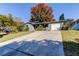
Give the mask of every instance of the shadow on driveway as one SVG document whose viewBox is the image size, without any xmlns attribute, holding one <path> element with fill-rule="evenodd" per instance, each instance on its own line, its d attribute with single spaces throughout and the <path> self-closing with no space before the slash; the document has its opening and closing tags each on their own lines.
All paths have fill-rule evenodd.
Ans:
<svg viewBox="0 0 79 59">
<path fill-rule="evenodd" d="M 5 56 L 64 56 L 63 46 L 62 42 L 49 40 L 43 39 L 45 40 L 38 41 L 34 40 L 30 41 L 26 41 L 14 42 L 10 44 L 6 45 L 2 47 L 0 47 L 0 55 Z"/>
</svg>

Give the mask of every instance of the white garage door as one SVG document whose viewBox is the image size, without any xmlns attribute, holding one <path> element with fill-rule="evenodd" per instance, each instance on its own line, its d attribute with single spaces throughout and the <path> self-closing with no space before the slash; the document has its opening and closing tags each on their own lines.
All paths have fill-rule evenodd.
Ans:
<svg viewBox="0 0 79 59">
<path fill-rule="evenodd" d="M 60 30 L 61 26 L 61 23 L 52 23 L 54 24 L 49 24 L 49 26 L 47 26 L 51 29 L 49 30 Z"/>
</svg>

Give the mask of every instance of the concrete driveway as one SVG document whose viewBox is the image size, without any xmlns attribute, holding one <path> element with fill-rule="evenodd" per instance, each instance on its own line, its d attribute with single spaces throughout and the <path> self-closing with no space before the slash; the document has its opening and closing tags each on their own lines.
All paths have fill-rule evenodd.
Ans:
<svg viewBox="0 0 79 59">
<path fill-rule="evenodd" d="M 26 57 L 26 55 L 41 56 L 63 56 L 64 54 L 62 41 L 61 32 L 59 31 L 38 31 L 34 32 L 30 34 L 20 37 L 13 39 L 13 40 L 2 43 L 0 43 L 0 48 L 1 46 L 0 51 L 3 53 L 0 53 L 0 55 L 11 55 L 11 56 L 15 55 L 13 56 L 18 55 L 25 55 Z"/>
<path fill-rule="evenodd" d="M 37 40 L 37 41 L 45 39 L 54 41 L 58 41 L 62 42 L 62 39 L 60 31 L 37 31 L 33 33 L 25 36 L 22 38 L 27 41 L 28 40 Z"/>
</svg>

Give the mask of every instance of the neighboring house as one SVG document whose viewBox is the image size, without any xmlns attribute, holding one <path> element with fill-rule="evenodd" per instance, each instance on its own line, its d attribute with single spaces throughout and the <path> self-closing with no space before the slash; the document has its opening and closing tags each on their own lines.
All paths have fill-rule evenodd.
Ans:
<svg viewBox="0 0 79 59">
<path fill-rule="evenodd" d="M 60 30 L 62 28 L 63 24 L 62 22 L 40 22 L 42 23 L 36 22 L 27 22 L 26 24 L 27 26 L 27 23 L 29 28 L 33 28 L 33 25 L 38 24 L 48 24 L 48 27 L 46 27 L 46 30 L 51 30 L 49 31 L 54 30 Z"/>
<path fill-rule="evenodd" d="M 72 30 L 79 30 L 79 18 L 77 21 L 76 19 L 73 23 L 73 26 L 69 29 Z"/>
<path fill-rule="evenodd" d="M 79 23 L 77 23 L 73 25 L 71 29 L 72 30 L 79 30 Z"/>
</svg>

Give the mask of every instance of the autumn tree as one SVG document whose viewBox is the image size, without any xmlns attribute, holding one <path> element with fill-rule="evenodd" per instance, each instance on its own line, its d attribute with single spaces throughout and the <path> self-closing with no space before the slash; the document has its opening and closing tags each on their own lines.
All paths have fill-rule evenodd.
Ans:
<svg viewBox="0 0 79 59">
<path fill-rule="evenodd" d="M 0 15 L 0 27 L 6 27 L 6 28 L 10 27 L 9 28 L 16 32 L 19 31 L 23 31 L 24 29 L 23 30 L 24 26 L 24 22 L 22 22 L 19 18 L 15 17 L 14 17 L 10 14 L 6 15 Z M 3 30 L 0 28 L 0 32 L 1 31 Z"/>
<path fill-rule="evenodd" d="M 53 12 L 52 8 L 42 3 L 37 4 L 36 6 L 32 7 L 31 12 L 31 20 L 29 21 L 36 22 L 49 22 L 53 21 L 53 17 L 52 12 Z"/>
<path fill-rule="evenodd" d="M 0 26 L 9 26 L 10 25 L 10 21 L 8 17 L 4 15 L 0 15 Z"/>
<path fill-rule="evenodd" d="M 64 25 L 64 30 L 67 30 L 73 26 L 74 24 L 73 25 L 74 19 L 66 19 L 66 21 Z"/>
<path fill-rule="evenodd" d="M 68 30 L 73 24 L 73 19 L 65 19 L 64 13 L 62 13 L 59 18 L 59 21 L 63 22 L 62 30 Z"/>
<path fill-rule="evenodd" d="M 53 22 L 54 21 L 53 18 L 53 14 L 52 16 L 53 11 L 52 8 L 42 3 L 40 3 L 35 6 L 31 8 L 31 18 L 30 22 Z M 41 24 L 45 27 L 48 25 L 46 24 Z M 37 27 L 40 25 L 40 24 L 36 25 L 34 26 Z"/>
<path fill-rule="evenodd" d="M 12 14 L 8 14 L 8 17 L 10 21 L 10 24 L 11 26 L 14 25 L 13 16 Z"/>
</svg>

